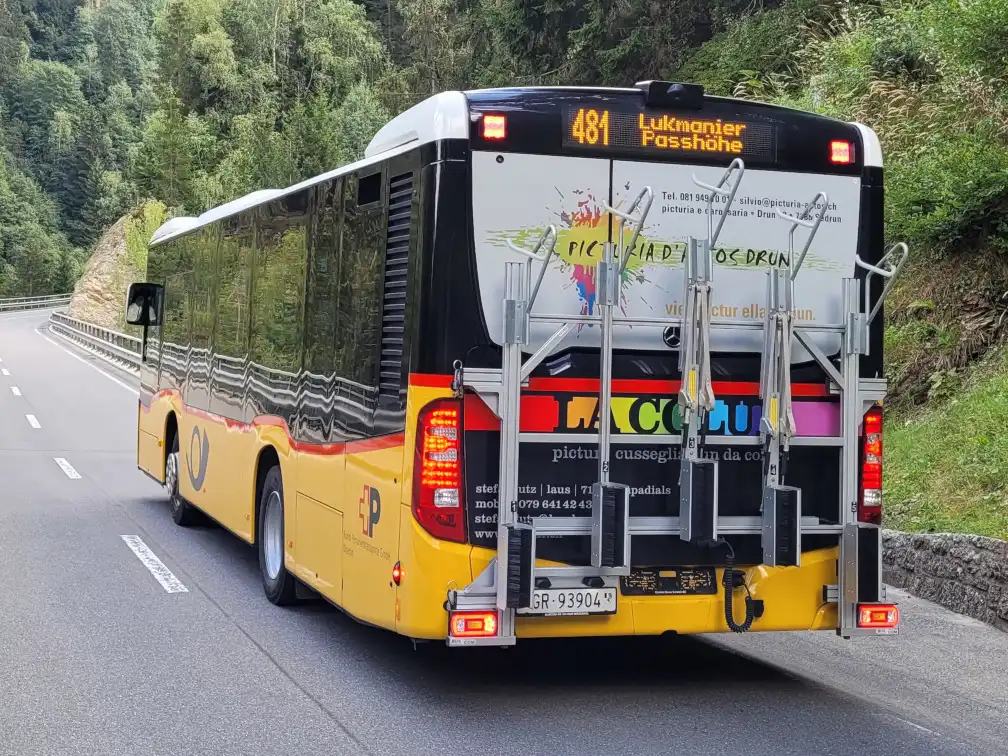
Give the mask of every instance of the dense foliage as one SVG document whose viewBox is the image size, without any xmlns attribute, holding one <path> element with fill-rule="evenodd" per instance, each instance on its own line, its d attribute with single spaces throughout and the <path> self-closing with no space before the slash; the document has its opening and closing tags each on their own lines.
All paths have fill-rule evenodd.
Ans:
<svg viewBox="0 0 1008 756">
<path fill-rule="evenodd" d="M 980 248 L 999 255 L 1004 247 L 1008 168 L 1005 58 L 1008 47 L 1008 0 L 975 0 L 965 5 L 941 0 L 788 0 L 754 5 L 746 0 L 620 0 L 100 0 L 3 0 L 0 17 L 0 294 L 66 288 L 101 231 L 144 198 L 156 198 L 177 211 L 196 212 L 256 188 L 288 184 L 356 157 L 377 126 L 390 115 L 435 90 L 507 84 L 628 82 L 653 76 L 701 81 L 713 92 L 768 99 L 870 124 L 881 134 L 887 158 L 888 226 L 891 240 L 904 239 L 931 258 Z"/>
<path fill-rule="evenodd" d="M 609 3 L 557 0 L 535 3 L 512 0 L 40 0 L 2 0 L 0 14 L 0 296 L 67 289 L 79 273 L 85 256 L 103 230 L 146 198 L 155 198 L 177 211 L 196 212 L 256 188 L 289 184 L 356 157 L 382 120 L 429 93 L 451 87 L 522 83 L 629 81 L 639 77 L 667 75 L 745 3 L 738 0 Z"/>
</svg>

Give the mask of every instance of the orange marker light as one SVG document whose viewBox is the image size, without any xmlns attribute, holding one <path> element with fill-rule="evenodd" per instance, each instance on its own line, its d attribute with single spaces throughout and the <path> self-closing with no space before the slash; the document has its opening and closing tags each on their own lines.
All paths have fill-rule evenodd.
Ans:
<svg viewBox="0 0 1008 756">
<path fill-rule="evenodd" d="M 393 581 L 397 587 L 400 583 L 401 577 L 401 567 L 399 562 L 396 562 L 392 570 L 392 577 Z"/>
<path fill-rule="evenodd" d="M 487 114 L 482 117 L 483 127 L 483 139 L 501 140 L 505 138 L 506 134 L 506 118 L 502 115 L 491 115 Z"/>
<path fill-rule="evenodd" d="M 881 604 L 874 605 L 858 605 L 858 627 L 868 629 L 887 629 L 896 627 L 899 622 L 899 613 L 897 605 Z"/>
<path fill-rule="evenodd" d="M 835 164 L 849 164 L 853 162 L 853 148 L 851 144 L 845 141 L 833 140 L 830 144 L 830 160 Z"/>
</svg>

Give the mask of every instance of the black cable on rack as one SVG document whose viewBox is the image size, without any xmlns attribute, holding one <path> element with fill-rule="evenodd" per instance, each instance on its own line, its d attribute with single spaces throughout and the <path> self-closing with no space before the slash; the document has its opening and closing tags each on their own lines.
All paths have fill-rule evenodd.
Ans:
<svg viewBox="0 0 1008 756">
<path fill-rule="evenodd" d="M 744 571 L 732 569 L 735 556 L 731 544 L 721 537 L 718 542 L 727 548 L 726 563 L 722 582 L 724 587 L 725 605 L 724 603 L 726 624 L 733 632 L 742 633 L 749 630 L 756 616 L 756 604 L 745 581 Z M 734 621 L 732 600 L 734 589 L 742 586 L 746 591 L 745 605 L 746 605 L 745 619 L 741 625 Z"/>
</svg>

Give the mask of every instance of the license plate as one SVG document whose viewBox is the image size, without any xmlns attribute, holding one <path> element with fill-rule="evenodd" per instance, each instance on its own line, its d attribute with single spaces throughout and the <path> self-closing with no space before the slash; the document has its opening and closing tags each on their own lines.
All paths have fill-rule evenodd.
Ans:
<svg viewBox="0 0 1008 756">
<path fill-rule="evenodd" d="M 548 616 L 610 614 L 616 613 L 617 590 L 614 586 L 606 588 L 562 588 L 533 590 L 531 607 L 518 610 L 518 614 Z"/>
</svg>

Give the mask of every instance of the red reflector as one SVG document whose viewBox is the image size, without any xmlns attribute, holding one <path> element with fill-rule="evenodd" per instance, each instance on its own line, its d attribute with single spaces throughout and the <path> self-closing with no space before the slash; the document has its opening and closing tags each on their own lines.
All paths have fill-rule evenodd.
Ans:
<svg viewBox="0 0 1008 756">
<path fill-rule="evenodd" d="M 463 638 L 492 637 L 497 635 L 498 620 L 497 611 L 462 611 L 450 613 L 449 630 L 452 637 Z"/>
<path fill-rule="evenodd" d="M 502 115 L 485 115 L 482 117 L 483 127 L 483 139 L 489 139 L 500 140 L 505 138 L 506 134 L 506 118 Z"/>
<path fill-rule="evenodd" d="M 853 162 L 853 148 L 851 144 L 844 141 L 835 140 L 830 142 L 830 158 L 832 163 L 839 164 L 849 164 Z"/>
<path fill-rule="evenodd" d="M 866 629 L 888 629 L 895 628 L 899 622 L 899 613 L 897 605 L 880 604 L 876 605 L 858 605 L 858 627 Z"/>
</svg>

